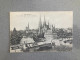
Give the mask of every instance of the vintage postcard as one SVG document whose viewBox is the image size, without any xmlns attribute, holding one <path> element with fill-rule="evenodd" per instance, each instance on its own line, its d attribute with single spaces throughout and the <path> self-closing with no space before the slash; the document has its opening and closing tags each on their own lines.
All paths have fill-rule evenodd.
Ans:
<svg viewBox="0 0 80 60">
<path fill-rule="evenodd" d="M 73 33 L 72 35 L 73 31 L 73 12 L 71 11 L 46 11 L 40 12 L 42 11 L 38 11 L 34 12 L 10 12 L 10 53 L 23 52 L 45 52 L 49 51 L 52 52 L 67 51 L 71 51 L 73 46 L 72 39 L 73 41 Z"/>
</svg>

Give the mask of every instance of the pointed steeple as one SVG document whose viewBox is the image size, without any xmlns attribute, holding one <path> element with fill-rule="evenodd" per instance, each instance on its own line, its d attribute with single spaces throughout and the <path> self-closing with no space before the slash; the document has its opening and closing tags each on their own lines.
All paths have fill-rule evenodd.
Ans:
<svg viewBox="0 0 80 60">
<path fill-rule="evenodd" d="M 28 23 L 28 29 L 29 27 L 29 21 Z"/>
<path fill-rule="evenodd" d="M 45 14 L 44 16 L 44 22 L 45 20 Z"/>
<path fill-rule="evenodd" d="M 48 20 L 48 23 L 47 28 L 50 29 L 49 22 Z"/>
<path fill-rule="evenodd" d="M 55 32 L 55 25 L 52 25 L 52 31 Z"/>
<path fill-rule="evenodd" d="M 44 21 L 43 25 L 46 26 L 46 25 L 45 14 L 44 16 Z"/>
<path fill-rule="evenodd" d="M 13 32 L 17 31 L 16 30 L 16 28 L 14 26 Z"/>
<path fill-rule="evenodd" d="M 39 27 L 42 27 L 41 16 L 40 14 L 40 16 Z"/>
<path fill-rule="evenodd" d="M 53 25 L 52 26 L 52 32 L 54 32 Z"/>
<path fill-rule="evenodd" d="M 39 26 L 39 34 L 41 34 L 42 24 L 41 20 L 41 16 L 40 14 Z"/>
<path fill-rule="evenodd" d="M 14 27 L 13 31 L 14 35 L 17 34 L 17 31 L 15 27 Z"/>
</svg>

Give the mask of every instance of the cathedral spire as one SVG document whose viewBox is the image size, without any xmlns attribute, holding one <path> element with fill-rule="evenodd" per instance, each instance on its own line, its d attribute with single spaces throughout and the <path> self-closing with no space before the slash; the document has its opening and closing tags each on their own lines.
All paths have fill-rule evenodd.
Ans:
<svg viewBox="0 0 80 60">
<path fill-rule="evenodd" d="M 41 33 L 42 25 L 41 19 L 41 15 L 40 14 L 39 26 L 39 33 Z"/>
<path fill-rule="evenodd" d="M 14 26 L 13 32 L 16 32 L 17 31 L 15 27 Z"/>
<path fill-rule="evenodd" d="M 40 14 L 40 16 L 39 27 L 42 27 L 41 16 Z"/>
<path fill-rule="evenodd" d="M 44 21 L 43 25 L 46 26 L 46 25 L 45 14 L 44 16 Z"/>
<path fill-rule="evenodd" d="M 28 23 L 28 29 L 29 27 L 29 21 Z"/>
<path fill-rule="evenodd" d="M 50 26 L 49 25 L 49 20 L 48 23 L 48 30 Z"/>
<path fill-rule="evenodd" d="M 52 25 L 52 31 L 55 32 L 55 25 Z"/>
</svg>

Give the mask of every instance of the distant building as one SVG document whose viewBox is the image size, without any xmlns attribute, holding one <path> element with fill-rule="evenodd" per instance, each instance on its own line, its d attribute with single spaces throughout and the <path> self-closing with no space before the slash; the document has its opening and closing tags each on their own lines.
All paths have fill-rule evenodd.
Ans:
<svg viewBox="0 0 80 60">
<path fill-rule="evenodd" d="M 26 33 L 29 33 L 30 29 L 29 28 L 29 22 L 28 25 L 26 28 Z"/>
<path fill-rule="evenodd" d="M 38 33 L 38 29 L 30 29 L 29 26 L 29 22 L 27 28 L 26 26 L 25 35 L 27 36 L 31 36 L 35 34 L 36 36 Z"/>
<path fill-rule="evenodd" d="M 53 26 L 52 24 L 52 27 L 50 27 L 49 22 L 48 20 L 48 24 L 46 23 L 45 16 L 44 17 L 44 21 L 42 25 L 41 18 L 40 16 L 39 26 L 39 30 L 38 34 L 40 34 L 44 33 L 44 37 L 49 38 L 47 37 L 51 38 L 49 37 L 53 38 L 57 38 L 57 34 L 55 29 L 55 25 Z"/>
</svg>

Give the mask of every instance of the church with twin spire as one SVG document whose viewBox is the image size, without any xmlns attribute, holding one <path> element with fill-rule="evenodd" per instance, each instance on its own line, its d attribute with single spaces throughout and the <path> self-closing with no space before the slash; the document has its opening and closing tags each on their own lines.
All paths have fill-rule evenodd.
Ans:
<svg viewBox="0 0 80 60">
<path fill-rule="evenodd" d="M 40 18 L 39 24 L 38 33 L 39 35 L 43 36 L 48 39 L 49 38 L 53 38 L 53 35 L 56 39 L 57 37 L 55 25 L 54 26 L 50 24 L 49 25 L 49 20 L 47 23 L 44 15 L 44 22 L 42 24 L 41 17 Z"/>
<path fill-rule="evenodd" d="M 40 18 L 39 25 L 39 29 L 38 27 L 40 35 L 41 33 L 45 33 L 49 31 L 53 32 L 51 33 L 55 32 L 55 24 L 54 26 L 49 24 L 49 20 L 48 22 L 46 22 L 45 17 L 44 15 L 44 22 L 42 24 L 41 17 Z"/>
</svg>

